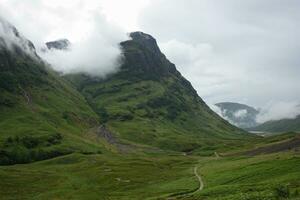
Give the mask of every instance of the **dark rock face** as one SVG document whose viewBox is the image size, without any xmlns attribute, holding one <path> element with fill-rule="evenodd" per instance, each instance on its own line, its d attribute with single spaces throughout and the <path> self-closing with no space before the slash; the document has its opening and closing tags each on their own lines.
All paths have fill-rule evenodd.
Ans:
<svg viewBox="0 0 300 200">
<path fill-rule="evenodd" d="M 167 76 L 171 74 L 176 74 L 180 77 L 180 73 L 176 69 L 175 65 L 169 61 L 166 57 L 160 50 L 155 39 L 151 36 L 147 34 L 140 32 L 134 32 L 129 35 L 133 39 L 121 43 L 121 45 L 123 52 L 125 58 L 124 63 L 122 68 L 129 71 L 133 72 L 141 77 L 151 79 L 155 79 L 163 76 Z"/>
<path fill-rule="evenodd" d="M 46 45 L 49 50 L 53 49 L 58 50 L 66 50 L 70 48 L 70 44 L 71 44 L 69 40 L 67 39 L 60 39 L 62 40 L 51 41 L 46 43 Z"/>
<path fill-rule="evenodd" d="M 132 39 L 133 40 L 137 42 L 143 46 L 147 48 L 155 54 L 157 55 L 161 54 L 161 52 L 158 46 L 156 41 L 151 35 L 141 32 L 133 32 L 129 34 Z"/>
</svg>

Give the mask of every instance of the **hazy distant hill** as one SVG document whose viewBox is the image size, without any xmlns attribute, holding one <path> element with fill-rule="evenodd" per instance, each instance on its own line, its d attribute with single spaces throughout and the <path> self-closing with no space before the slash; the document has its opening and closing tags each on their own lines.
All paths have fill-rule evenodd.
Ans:
<svg viewBox="0 0 300 200">
<path fill-rule="evenodd" d="M 300 115 L 293 119 L 284 119 L 278 120 L 268 121 L 255 127 L 250 128 L 249 130 L 253 131 L 272 132 L 282 132 L 295 131 L 299 131 L 300 133 Z"/>
</svg>

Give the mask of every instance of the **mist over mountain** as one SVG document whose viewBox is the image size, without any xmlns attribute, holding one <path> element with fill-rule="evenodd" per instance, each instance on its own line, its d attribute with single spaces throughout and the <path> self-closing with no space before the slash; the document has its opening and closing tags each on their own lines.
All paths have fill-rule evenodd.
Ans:
<svg viewBox="0 0 300 200">
<path fill-rule="evenodd" d="M 243 104 L 236 103 L 230 102 L 221 102 L 223 103 L 218 103 L 214 105 L 218 108 L 213 109 L 216 112 L 222 117 L 226 120 L 230 122 L 232 124 L 237 126 L 241 128 L 248 128 L 253 127 L 258 125 L 257 120 L 257 116 L 259 115 L 259 111 L 256 109 L 247 105 Z"/>
<path fill-rule="evenodd" d="M 36 50 L 32 42 L 23 37 L 16 28 L 7 21 L 2 17 L 0 15 L 0 48 L 3 49 L 7 49 L 11 51 L 20 53 L 21 54 L 26 54 L 33 57 L 38 57 L 36 53 Z"/>
</svg>

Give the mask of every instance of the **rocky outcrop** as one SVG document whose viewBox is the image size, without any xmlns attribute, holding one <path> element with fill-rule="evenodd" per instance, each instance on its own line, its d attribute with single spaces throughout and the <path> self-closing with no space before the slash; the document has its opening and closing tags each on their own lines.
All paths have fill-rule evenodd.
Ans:
<svg viewBox="0 0 300 200">
<path fill-rule="evenodd" d="M 69 40 L 67 39 L 62 39 L 58 40 L 52 41 L 46 43 L 46 45 L 49 50 L 53 49 L 58 50 L 65 50 L 69 49 L 71 44 Z"/>
</svg>

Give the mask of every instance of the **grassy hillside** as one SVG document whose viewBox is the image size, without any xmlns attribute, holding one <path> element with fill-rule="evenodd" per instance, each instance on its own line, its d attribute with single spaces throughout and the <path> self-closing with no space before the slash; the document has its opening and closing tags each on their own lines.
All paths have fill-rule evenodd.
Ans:
<svg viewBox="0 0 300 200">
<path fill-rule="evenodd" d="M 107 153 L 100 155 L 88 155 L 74 154 L 46 161 L 23 165 L 9 166 L 0 166 L 0 197 L 5 200 L 20 199 L 24 200 L 53 199 L 61 200 L 72 199 L 108 199 L 113 200 L 124 199 L 148 199 L 156 197 L 163 196 L 180 191 L 187 191 L 198 186 L 191 167 L 195 163 L 194 159 L 181 156 L 168 156 L 164 155 L 147 157 L 125 156 Z"/>
<path fill-rule="evenodd" d="M 217 148 L 226 148 L 227 142 L 235 140 L 242 140 L 251 138 L 251 135 L 233 126 L 215 114 L 204 102 L 197 94 L 190 83 L 177 71 L 174 64 L 170 63 L 160 51 L 154 38 L 143 33 L 137 32 L 131 34 L 132 40 L 121 43 L 124 54 L 124 62 L 119 71 L 105 79 L 95 78 L 80 74 L 68 75 L 66 78 L 71 81 L 86 98 L 93 108 L 112 131 L 121 138 L 125 140 L 141 143 L 161 148 L 188 152 L 196 149 L 205 151 L 209 150 L 213 153 Z"/>
<path fill-rule="evenodd" d="M 182 198 L 185 199 L 203 199 L 208 200 L 212 199 L 225 200 L 239 200 L 243 199 L 248 200 L 298 199 L 299 199 L 300 183 L 299 179 L 300 175 L 300 156 L 299 152 L 292 152 L 262 155 L 253 157 L 233 157 L 214 159 L 208 159 L 200 161 L 199 168 L 204 180 L 206 186 L 204 190 L 191 195 L 190 197 Z"/>
<path fill-rule="evenodd" d="M 250 129 L 252 130 L 254 131 L 271 132 L 277 133 L 279 132 L 296 131 L 300 131 L 300 116 L 299 116 L 294 119 L 284 119 L 280 120 L 268 121 L 256 127 Z"/>
<path fill-rule="evenodd" d="M 36 160 L 41 160 L 78 151 L 87 153 L 99 151 L 99 147 L 84 140 L 81 136 L 86 130 L 98 123 L 98 117 L 89 106 L 84 98 L 73 88 L 52 71 L 48 69 L 44 63 L 38 58 L 32 45 L 32 54 L 29 54 L 17 45 L 9 49 L 3 44 L 0 49 L 0 164 L 26 163 Z"/>
</svg>

